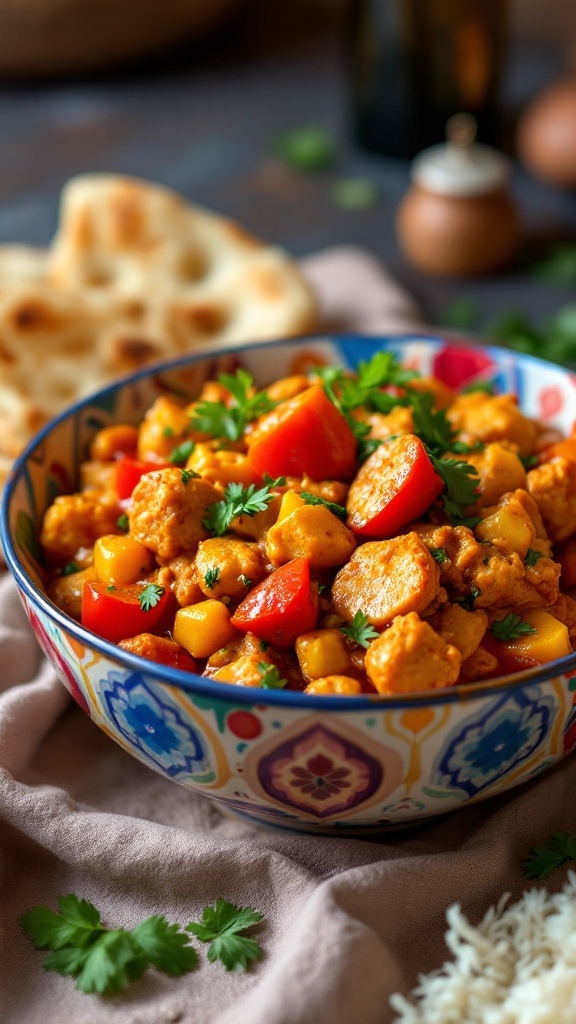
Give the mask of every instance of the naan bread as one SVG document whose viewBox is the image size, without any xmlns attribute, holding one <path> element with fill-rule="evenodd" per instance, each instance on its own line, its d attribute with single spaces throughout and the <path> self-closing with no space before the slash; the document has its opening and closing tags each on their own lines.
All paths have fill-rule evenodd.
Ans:
<svg viewBox="0 0 576 1024">
<path fill-rule="evenodd" d="M 202 347 L 214 348 L 305 333 L 317 327 L 315 299 L 292 260 L 280 249 L 263 244 L 234 223 L 191 204 L 165 188 L 139 180 L 112 175 L 86 175 L 71 179 L 62 192 L 58 230 L 50 248 L 45 251 L 25 246 L 0 246 L 0 484 L 15 455 L 45 422 L 84 395 L 119 376 L 148 363 Z"/>
</svg>

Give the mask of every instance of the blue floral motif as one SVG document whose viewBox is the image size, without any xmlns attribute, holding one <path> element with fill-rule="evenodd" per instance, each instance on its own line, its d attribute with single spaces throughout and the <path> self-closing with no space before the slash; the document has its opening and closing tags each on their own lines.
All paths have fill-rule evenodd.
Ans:
<svg viewBox="0 0 576 1024">
<path fill-rule="evenodd" d="M 177 706 L 160 700 L 157 692 L 153 692 L 139 673 L 133 673 L 127 677 L 112 671 L 107 680 L 109 687 L 102 695 L 113 721 L 121 735 L 145 755 L 145 759 L 151 762 L 171 777 L 202 774 L 210 770 L 208 757 L 200 737 L 183 717 Z"/>
<path fill-rule="evenodd" d="M 517 764 L 526 759 L 535 751 L 549 731 L 555 714 L 554 701 L 549 697 L 542 697 L 537 689 L 520 691 L 506 695 L 490 704 L 484 714 L 471 716 L 449 736 L 447 744 L 434 766 L 437 784 L 450 785 L 464 790 L 471 797 L 507 773 Z"/>
</svg>

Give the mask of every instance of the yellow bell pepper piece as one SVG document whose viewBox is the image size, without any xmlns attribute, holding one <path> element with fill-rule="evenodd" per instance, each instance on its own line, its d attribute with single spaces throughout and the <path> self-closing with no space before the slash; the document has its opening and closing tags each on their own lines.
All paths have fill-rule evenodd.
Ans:
<svg viewBox="0 0 576 1024">
<path fill-rule="evenodd" d="M 292 491 L 286 491 L 282 497 L 279 511 L 276 523 L 282 522 L 298 508 L 305 505 L 305 501 L 296 493 Z"/>
<path fill-rule="evenodd" d="M 230 621 L 230 613 L 226 605 L 214 598 L 181 608 L 176 614 L 173 632 L 174 640 L 188 651 L 194 658 L 206 658 L 228 644 L 237 636 L 238 632 Z"/>
<path fill-rule="evenodd" d="M 142 544 L 128 536 L 110 534 L 98 538 L 94 547 L 94 567 L 97 579 L 106 584 L 120 585 L 134 583 L 146 576 L 154 568 L 154 558 L 152 552 Z"/>
<path fill-rule="evenodd" d="M 543 663 L 551 661 L 571 653 L 571 646 L 567 627 L 543 608 L 536 608 L 522 611 L 521 615 L 522 621 L 536 629 L 536 633 L 525 634 L 517 639 L 506 642 L 506 646 L 512 651 Z"/>
<path fill-rule="evenodd" d="M 328 676 L 338 676 L 345 675 L 351 665 L 350 653 L 344 636 L 340 629 L 336 628 L 315 630 L 301 635 L 296 642 L 296 652 L 302 673 L 307 680 L 312 680 Z"/>
</svg>

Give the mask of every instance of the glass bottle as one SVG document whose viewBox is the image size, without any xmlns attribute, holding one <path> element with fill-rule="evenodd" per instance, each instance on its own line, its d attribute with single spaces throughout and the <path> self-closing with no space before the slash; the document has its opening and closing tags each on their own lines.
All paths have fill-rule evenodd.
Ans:
<svg viewBox="0 0 576 1024">
<path fill-rule="evenodd" d="M 446 122 L 456 113 L 469 112 L 477 122 L 479 141 L 498 147 L 503 146 L 500 89 L 506 49 L 508 22 L 508 0 L 348 0 L 346 42 L 352 125 L 355 141 L 364 148 L 389 156 L 413 157 L 422 149 L 443 139 Z"/>
</svg>

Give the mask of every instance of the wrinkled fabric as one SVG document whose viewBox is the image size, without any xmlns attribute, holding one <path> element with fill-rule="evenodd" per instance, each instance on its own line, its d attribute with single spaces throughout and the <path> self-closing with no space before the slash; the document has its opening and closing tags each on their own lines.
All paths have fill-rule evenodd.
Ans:
<svg viewBox="0 0 576 1024">
<path fill-rule="evenodd" d="M 506 891 L 517 899 L 527 885 L 520 868 L 531 847 L 557 829 L 576 829 L 573 794 L 576 781 L 576 759 L 569 758 L 533 782 L 510 793 L 411 828 L 356 839 L 302 834 L 254 825 L 144 767 L 99 730 L 70 699 L 38 648 L 10 577 L 0 581 L 0 1022 L 8 1024 L 384 1024 L 395 1019 L 387 1000 L 392 991 L 409 992 L 419 974 L 438 967 L 449 957 L 444 942 L 446 908 L 457 901 L 474 923 Z M 77 992 L 73 980 L 42 969 L 42 958 L 19 927 L 20 917 L 34 905 L 56 906 L 56 898 L 71 892 L 95 903 L 106 926 L 131 928 L 142 918 L 159 913 L 184 926 L 220 897 L 259 910 L 266 919 L 250 933 L 264 948 L 264 957 L 246 973 L 228 972 L 207 960 L 205 947 L 197 941 L 200 967 L 188 975 L 172 979 L 150 969 L 121 996 L 107 999 Z M 402 328 L 396 310 L 404 310 L 406 330 L 417 327 L 417 310 L 371 258 L 358 251 L 338 249 L 304 261 L 303 268 L 319 291 L 327 322 L 342 329 L 373 331 Z M 558 870 L 548 885 L 559 890 L 566 874 Z"/>
</svg>

